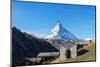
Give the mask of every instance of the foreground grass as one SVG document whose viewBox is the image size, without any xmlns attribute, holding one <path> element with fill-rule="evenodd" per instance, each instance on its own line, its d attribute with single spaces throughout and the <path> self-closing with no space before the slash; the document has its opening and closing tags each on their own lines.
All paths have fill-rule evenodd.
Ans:
<svg viewBox="0 0 100 67">
<path fill-rule="evenodd" d="M 58 58 L 50 63 L 56 63 L 69 62 L 75 62 L 88 61 L 95 61 L 96 60 L 95 57 L 96 59 L 95 54 L 96 50 L 95 52 L 95 46 L 96 48 L 95 44 L 93 44 L 88 46 L 87 46 L 82 49 L 84 49 L 88 50 L 88 52 L 75 58 L 67 58 L 63 61 L 62 61 Z"/>
</svg>

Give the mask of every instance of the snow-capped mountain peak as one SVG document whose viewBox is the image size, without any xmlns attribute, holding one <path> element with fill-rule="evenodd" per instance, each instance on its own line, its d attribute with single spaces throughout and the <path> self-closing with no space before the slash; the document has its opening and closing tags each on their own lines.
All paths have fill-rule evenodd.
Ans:
<svg viewBox="0 0 100 67">
<path fill-rule="evenodd" d="M 62 26 L 60 22 L 57 22 L 56 26 L 51 30 L 51 34 L 53 32 L 59 32 Z"/>
<path fill-rule="evenodd" d="M 57 21 L 56 25 L 55 26 L 47 36 L 44 37 L 47 39 L 59 39 L 72 40 L 78 40 L 76 36 L 67 30 L 63 27 L 60 21 Z"/>
</svg>

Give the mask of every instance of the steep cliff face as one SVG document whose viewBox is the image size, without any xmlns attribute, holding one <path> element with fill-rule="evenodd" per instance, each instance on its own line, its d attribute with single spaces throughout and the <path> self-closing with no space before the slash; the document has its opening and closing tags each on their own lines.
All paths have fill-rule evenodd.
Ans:
<svg viewBox="0 0 100 67">
<path fill-rule="evenodd" d="M 78 40 L 76 36 L 67 30 L 62 26 L 60 22 L 57 22 L 57 24 L 55 26 L 47 36 L 45 36 L 45 39 L 59 39 L 72 40 Z"/>
</svg>

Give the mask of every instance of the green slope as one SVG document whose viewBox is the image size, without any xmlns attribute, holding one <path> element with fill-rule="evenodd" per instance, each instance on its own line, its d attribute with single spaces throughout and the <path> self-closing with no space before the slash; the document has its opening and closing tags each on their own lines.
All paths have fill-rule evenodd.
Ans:
<svg viewBox="0 0 100 67">
<path fill-rule="evenodd" d="M 75 58 L 66 58 L 63 62 L 75 62 L 86 61 L 95 61 L 96 59 L 95 53 L 96 55 L 95 51 L 96 53 L 95 48 L 96 47 L 95 44 L 93 44 L 88 46 L 87 46 L 82 49 L 85 49 L 89 51 L 84 54 L 79 56 L 78 56 Z M 58 60 L 60 59 L 58 57 L 57 59 L 51 62 L 52 63 L 62 63 L 62 61 Z"/>
</svg>

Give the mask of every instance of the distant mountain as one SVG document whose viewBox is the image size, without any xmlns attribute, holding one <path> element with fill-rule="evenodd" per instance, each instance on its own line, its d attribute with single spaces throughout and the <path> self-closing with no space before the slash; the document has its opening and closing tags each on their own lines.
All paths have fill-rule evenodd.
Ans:
<svg viewBox="0 0 100 67">
<path fill-rule="evenodd" d="M 58 39 L 71 40 L 78 40 L 76 36 L 67 30 L 62 26 L 60 22 L 57 22 L 57 24 L 55 26 L 47 36 L 44 36 L 45 39 Z"/>
<path fill-rule="evenodd" d="M 31 34 L 33 33 L 23 32 L 27 37 L 30 36 L 28 37 L 33 37 L 41 39 L 42 37 L 42 36 Z"/>
<path fill-rule="evenodd" d="M 24 32 L 22 32 L 18 29 L 15 27 L 13 27 L 12 30 L 12 61 L 13 63 L 11 64 L 16 65 L 16 63 L 20 60 L 25 59 L 23 58 L 28 57 L 32 58 L 37 57 L 37 55 L 41 52 L 58 52 L 58 50 L 49 43 L 47 41 L 43 40 L 40 39 L 32 36 Z"/>
</svg>

